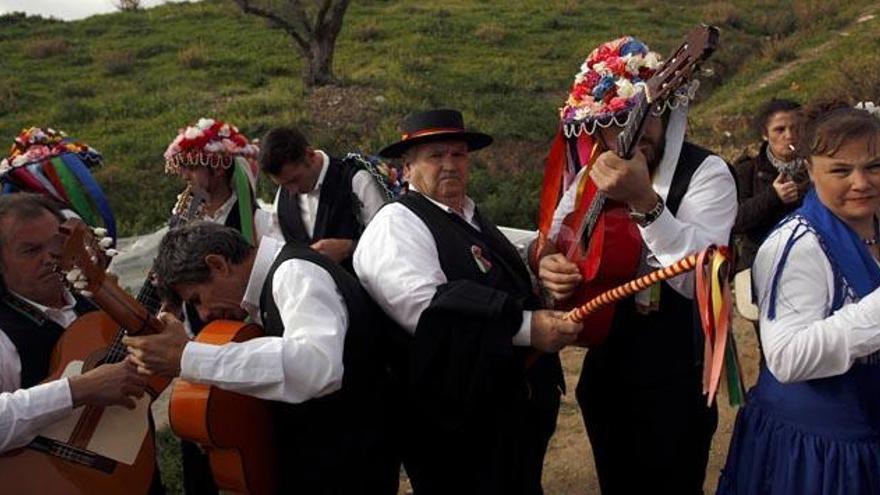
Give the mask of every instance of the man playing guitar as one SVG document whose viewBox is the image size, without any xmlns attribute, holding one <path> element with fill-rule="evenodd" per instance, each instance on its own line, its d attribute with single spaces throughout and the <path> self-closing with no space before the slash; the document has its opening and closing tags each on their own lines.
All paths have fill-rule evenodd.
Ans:
<svg viewBox="0 0 880 495">
<path fill-rule="evenodd" d="M 567 138 L 567 154 L 580 170 L 563 195 L 553 215 L 545 248 L 540 254 L 539 277 L 547 293 L 557 302 L 568 300 L 584 280 L 578 266 L 558 246 L 565 237 L 573 237 L 563 218 L 578 209 L 587 180 L 610 200 L 624 204 L 639 230 L 634 238 L 641 247 L 642 257 L 636 275 L 674 262 L 711 244 L 727 245 L 737 206 L 735 182 L 726 164 L 720 157 L 684 141 L 689 96 L 684 88 L 668 103 L 653 105 L 644 125 L 644 133 L 631 160 L 617 155 L 618 135 L 631 123 L 633 100 L 644 97 L 645 83 L 659 68 L 657 55 L 633 37 L 625 37 L 598 46 L 582 66 L 562 113 L 562 130 Z M 710 443 L 717 424 L 717 408 L 707 408 L 701 388 L 703 345 L 694 307 L 694 280 L 692 274 L 681 276 L 618 303 L 606 342 L 592 347 L 585 357 L 576 393 L 593 450 L 602 493 L 701 493 Z"/>
</svg>

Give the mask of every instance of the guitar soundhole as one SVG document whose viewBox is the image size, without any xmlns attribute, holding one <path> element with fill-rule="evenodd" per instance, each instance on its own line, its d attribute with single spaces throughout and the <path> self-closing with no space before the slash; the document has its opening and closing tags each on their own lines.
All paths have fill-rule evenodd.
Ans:
<svg viewBox="0 0 880 495">
<path fill-rule="evenodd" d="M 111 475 L 114 472 L 117 462 L 111 459 L 89 451 L 71 446 L 54 440 L 43 437 L 37 437 L 28 447 L 60 458 L 70 462 L 86 466 Z"/>
</svg>

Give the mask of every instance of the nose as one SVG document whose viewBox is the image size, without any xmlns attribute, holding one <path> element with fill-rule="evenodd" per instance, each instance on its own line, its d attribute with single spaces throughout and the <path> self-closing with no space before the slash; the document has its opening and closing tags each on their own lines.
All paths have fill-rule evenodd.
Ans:
<svg viewBox="0 0 880 495">
<path fill-rule="evenodd" d="M 868 173 L 864 170 L 860 168 L 856 168 L 851 175 L 851 189 L 855 191 L 864 191 L 868 190 L 872 187 L 868 177 Z"/>
</svg>

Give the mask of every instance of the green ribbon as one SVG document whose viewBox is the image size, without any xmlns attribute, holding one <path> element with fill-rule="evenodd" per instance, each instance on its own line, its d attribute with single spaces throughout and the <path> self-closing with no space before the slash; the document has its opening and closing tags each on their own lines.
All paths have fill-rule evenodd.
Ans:
<svg viewBox="0 0 880 495">
<path fill-rule="evenodd" d="M 75 212 L 88 224 L 93 226 L 97 224 L 97 216 L 76 178 L 63 161 L 59 157 L 55 157 L 50 160 L 68 197 Z"/>
<path fill-rule="evenodd" d="M 244 164 L 239 163 L 239 159 L 236 159 L 233 175 L 233 184 L 238 200 L 238 205 L 241 222 L 241 233 L 246 240 L 252 245 L 256 245 L 255 231 L 254 226 L 253 198 L 249 179 L 243 168 Z"/>
</svg>

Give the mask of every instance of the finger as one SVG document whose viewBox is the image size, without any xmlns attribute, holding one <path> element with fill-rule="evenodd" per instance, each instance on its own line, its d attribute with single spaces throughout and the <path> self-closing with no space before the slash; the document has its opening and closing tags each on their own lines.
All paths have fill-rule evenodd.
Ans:
<svg viewBox="0 0 880 495">
<path fill-rule="evenodd" d="M 138 365 L 137 370 L 141 375 L 150 376 L 154 374 L 146 365 Z"/>
<path fill-rule="evenodd" d="M 135 366 L 139 371 L 141 367 L 146 368 L 147 368 L 147 366 L 145 362 L 141 357 L 133 355 L 130 355 Z"/>
</svg>

